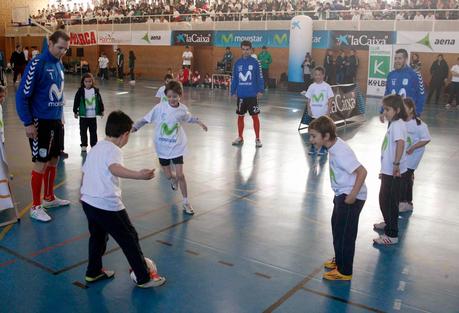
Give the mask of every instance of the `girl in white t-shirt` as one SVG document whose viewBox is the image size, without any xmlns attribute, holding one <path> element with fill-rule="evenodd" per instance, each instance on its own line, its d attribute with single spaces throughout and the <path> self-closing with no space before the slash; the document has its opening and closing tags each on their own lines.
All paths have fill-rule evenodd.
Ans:
<svg viewBox="0 0 459 313">
<path fill-rule="evenodd" d="M 156 94 L 155 97 L 160 99 L 160 102 L 164 102 L 163 101 L 167 102 L 168 100 L 166 95 L 165 92 L 166 85 L 172 80 L 173 80 L 173 76 L 170 74 L 166 74 L 164 78 L 165 84 L 158 89 Z"/>
<path fill-rule="evenodd" d="M 186 214 L 194 214 L 193 209 L 188 199 L 187 186 L 183 170 L 183 157 L 187 149 L 187 137 L 181 125 L 184 122 L 197 124 L 207 131 L 207 126 L 196 117 L 192 116 L 188 109 L 184 104 L 180 103 L 180 98 L 183 92 L 183 87 L 181 83 L 172 79 L 166 86 L 165 91 L 168 101 L 158 103 L 150 112 L 133 125 L 133 133 L 148 123 L 155 123 L 155 129 L 154 142 L 159 161 L 167 178 L 171 183 L 172 190 L 177 190 L 177 183 L 180 188 L 183 198 L 183 208 Z M 175 178 L 172 172 L 171 163 L 175 164 L 175 169 L 176 173 Z"/>
<path fill-rule="evenodd" d="M 405 98 L 404 101 L 405 108 L 408 116 L 407 121 L 405 122 L 408 134 L 406 147 L 407 161 L 407 167 L 406 180 L 404 184 L 405 188 L 405 192 L 402 192 L 399 207 L 399 212 L 406 212 L 414 210 L 412 201 L 413 195 L 414 173 L 418 166 L 422 158 L 425 151 L 425 146 L 432 140 L 427 125 L 417 117 L 416 110 L 416 106 L 414 102 L 411 98 Z"/>
<path fill-rule="evenodd" d="M 314 82 L 308 87 L 307 91 L 302 93 L 307 99 L 306 104 L 309 116 L 315 119 L 321 116 L 329 115 L 332 106 L 332 102 L 334 95 L 330 85 L 324 81 L 325 75 L 325 69 L 320 66 L 313 69 L 313 78 Z M 323 145 L 319 151 L 318 155 L 324 155 L 327 151 Z M 311 145 L 311 148 L 309 154 L 313 155 L 317 152 L 314 145 Z"/>
<path fill-rule="evenodd" d="M 384 116 L 390 123 L 383 141 L 381 152 L 381 169 L 380 174 L 381 184 L 379 198 L 380 208 L 385 222 L 374 224 L 375 230 L 384 230 L 384 234 L 373 240 L 375 244 L 380 244 L 389 245 L 398 243 L 398 220 L 400 196 L 403 189 L 403 185 L 405 174 L 407 170 L 405 147 L 407 140 L 407 132 L 405 122 L 407 115 L 403 102 L 403 98 L 398 95 L 387 95 L 383 100 L 383 112 Z"/>
<path fill-rule="evenodd" d="M 324 267 L 330 271 L 324 273 L 323 278 L 329 280 L 341 280 L 348 281 L 352 279 L 354 254 L 355 250 L 355 241 L 357 236 L 359 217 L 367 196 L 367 189 L 364 182 L 367 174 L 366 169 L 361 165 L 352 149 L 341 138 L 337 137 L 335 124 L 332 119 L 326 116 L 322 116 L 310 123 L 309 128 L 310 142 L 319 148 L 323 146 L 327 147 L 329 152 L 329 165 L 331 186 L 335 194 L 332 218 L 332 226 L 333 242 L 335 257 L 325 262 Z"/>
</svg>

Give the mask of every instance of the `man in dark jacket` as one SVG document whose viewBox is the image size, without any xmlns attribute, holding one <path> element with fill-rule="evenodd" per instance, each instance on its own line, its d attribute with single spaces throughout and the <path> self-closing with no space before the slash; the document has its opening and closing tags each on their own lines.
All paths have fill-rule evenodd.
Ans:
<svg viewBox="0 0 459 313">
<path fill-rule="evenodd" d="M 438 104 L 442 89 L 448 77 L 449 69 L 448 65 L 444 59 L 442 54 L 439 54 L 436 61 L 434 61 L 431 67 L 430 71 L 431 75 L 431 79 L 429 87 L 429 92 L 428 96 L 427 103 L 429 103 L 434 93 L 435 93 L 435 103 Z"/>
<path fill-rule="evenodd" d="M 345 80 L 345 76 L 346 64 L 348 63 L 348 59 L 345 55 L 344 50 L 340 49 L 339 52 L 339 54 L 336 60 L 336 80 L 337 84 L 343 84 Z"/>
<path fill-rule="evenodd" d="M 356 82 L 357 71 L 359 64 L 359 60 L 357 56 L 356 55 L 356 50 L 352 49 L 346 65 L 346 77 L 345 82 L 348 83 L 352 83 Z"/>
<path fill-rule="evenodd" d="M 331 85 L 334 84 L 335 66 L 333 55 L 333 50 L 327 50 L 327 53 L 324 60 L 325 76 L 325 81 L 329 84 Z"/>
<path fill-rule="evenodd" d="M 11 57 L 10 62 L 13 68 L 14 75 L 13 80 L 13 84 L 15 84 L 20 73 L 22 79 L 22 77 L 26 63 L 26 59 L 20 45 L 16 45 L 16 50 L 12 53 Z"/>
</svg>

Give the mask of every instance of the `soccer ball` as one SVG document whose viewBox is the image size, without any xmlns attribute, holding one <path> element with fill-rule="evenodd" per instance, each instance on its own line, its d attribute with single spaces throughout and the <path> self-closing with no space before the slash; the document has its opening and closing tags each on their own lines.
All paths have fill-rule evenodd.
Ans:
<svg viewBox="0 0 459 313">
<path fill-rule="evenodd" d="M 157 275 L 157 267 L 154 261 L 150 259 L 145 257 L 145 261 L 148 269 L 150 273 L 150 277 Z M 137 284 L 137 279 L 133 270 L 131 268 L 130 271 L 130 276 L 133 282 Z"/>
<path fill-rule="evenodd" d="M 132 86 L 135 86 L 136 82 L 135 80 L 132 80 L 128 83 Z"/>
</svg>

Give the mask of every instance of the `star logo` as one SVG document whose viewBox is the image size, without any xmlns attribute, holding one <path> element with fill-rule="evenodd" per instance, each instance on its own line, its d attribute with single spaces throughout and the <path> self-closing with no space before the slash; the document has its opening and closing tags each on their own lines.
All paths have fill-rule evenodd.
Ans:
<svg viewBox="0 0 459 313">
<path fill-rule="evenodd" d="M 186 41 L 185 38 L 184 34 L 180 34 L 176 36 L 177 42 L 181 42 L 184 43 Z"/>
<path fill-rule="evenodd" d="M 146 33 L 145 34 L 142 38 L 144 40 L 148 43 L 151 43 L 149 37 L 148 32 Z"/>
<path fill-rule="evenodd" d="M 301 29 L 300 22 L 301 21 L 293 21 L 292 24 L 292 29 Z"/>
<path fill-rule="evenodd" d="M 417 43 L 423 45 L 427 47 L 433 51 L 433 49 L 431 45 L 429 36 L 430 36 L 428 32 L 425 37 L 424 37 L 420 40 L 415 43 Z"/>
<path fill-rule="evenodd" d="M 338 46 L 345 45 L 349 45 L 348 38 L 348 36 L 346 35 L 338 35 L 340 36 L 336 37 L 337 43 Z"/>
</svg>

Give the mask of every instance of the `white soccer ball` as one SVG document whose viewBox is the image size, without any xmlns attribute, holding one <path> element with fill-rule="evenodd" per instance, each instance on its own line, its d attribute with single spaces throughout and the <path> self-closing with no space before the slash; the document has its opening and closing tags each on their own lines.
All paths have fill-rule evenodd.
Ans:
<svg viewBox="0 0 459 313">
<path fill-rule="evenodd" d="M 145 256 L 145 261 L 151 276 L 152 273 L 157 273 L 157 267 L 154 261 L 146 257 Z M 133 270 L 131 268 L 130 271 L 130 276 L 133 282 L 137 284 L 137 279 Z"/>
</svg>

